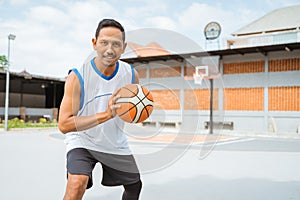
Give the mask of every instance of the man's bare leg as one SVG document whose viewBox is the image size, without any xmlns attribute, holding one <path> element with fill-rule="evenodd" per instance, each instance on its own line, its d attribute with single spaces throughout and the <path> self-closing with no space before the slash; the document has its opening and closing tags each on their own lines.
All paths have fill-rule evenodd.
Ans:
<svg viewBox="0 0 300 200">
<path fill-rule="evenodd" d="M 64 200 L 81 200 L 84 194 L 88 183 L 89 177 L 90 176 L 84 175 L 73 175 L 69 173 L 68 174 L 68 180 L 65 193 Z"/>
</svg>

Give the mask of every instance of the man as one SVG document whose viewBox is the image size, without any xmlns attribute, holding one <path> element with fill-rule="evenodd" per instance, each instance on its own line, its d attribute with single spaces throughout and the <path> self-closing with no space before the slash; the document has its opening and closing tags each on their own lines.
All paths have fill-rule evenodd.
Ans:
<svg viewBox="0 0 300 200">
<path fill-rule="evenodd" d="M 124 29 L 120 23 L 112 19 L 103 19 L 98 25 L 95 36 L 92 40 L 93 47 L 97 54 L 97 56 L 85 62 L 80 70 L 72 69 L 65 83 L 65 93 L 60 107 L 59 120 L 59 128 L 62 133 L 66 134 L 65 142 L 67 146 L 67 174 L 68 180 L 64 200 L 82 199 L 85 191 L 92 186 L 92 171 L 97 163 L 101 163 L 103 171 L 102 184 L 106 186 L 113 186 L 124 185 L 124 191 L 121 200 L 138 200 L 142 184 L 137 166 L 128 146 L 127 138 L 123 130 L 124 123 L 119 117 L 115 116 L 118 105 L 115 104 L 119 97 L 117 93 L 118 89 L 130 83 L 138 83 L 138 75 L 131 65 L 119 60 L 126 47 Z"/>
</svg>

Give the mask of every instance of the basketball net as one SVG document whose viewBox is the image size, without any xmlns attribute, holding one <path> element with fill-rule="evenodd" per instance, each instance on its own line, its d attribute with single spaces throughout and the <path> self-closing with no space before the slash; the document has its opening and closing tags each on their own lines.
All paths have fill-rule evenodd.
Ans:
<svg viewBox="0 0 300 200">
<path fill-rule="evenodd" d="M 202 83 L 203 77 L 204 79 L 204 74 L 200 73 L 198 74 L 194 73 L 193 76 L 195 85 L 196 84 L 201 85 Z"/>
</svg>

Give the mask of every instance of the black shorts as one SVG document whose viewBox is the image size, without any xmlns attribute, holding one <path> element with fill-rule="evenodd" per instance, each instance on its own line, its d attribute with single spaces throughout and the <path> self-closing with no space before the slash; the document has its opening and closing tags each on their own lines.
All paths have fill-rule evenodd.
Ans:
<svg viewBox="0 0 300 200">
<path fill-rule="evenodd" d="M 101 163 L 103 171 L 102 181 L 101 184 L 107 186 L 129 185 L 138 182 L 140 179 L 140 175 L 133 155 L 118 155 L 105 153 L 89 150 L 82 148 L 71 149 L 67 154 L 67 172 L 71 174 L 82 175 L 86 175 L 90 177 L 88 182 L 87 189 L 89 189 L 93 184 L 92 176 L 92 172 L 95 166 L 98 162 Z"/>
</svg>

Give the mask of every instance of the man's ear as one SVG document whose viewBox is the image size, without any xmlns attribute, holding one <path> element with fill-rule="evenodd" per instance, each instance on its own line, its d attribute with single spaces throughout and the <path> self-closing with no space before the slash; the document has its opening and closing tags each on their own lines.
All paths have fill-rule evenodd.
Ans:
<svg viewBox="0 0 300 200">
<path fill-rule="evenodd" d="M 92 38 L 92 42 L 94 50 L 96 50 L 96 42 L 97 42 L 96 38 Z"/>
</svg>

